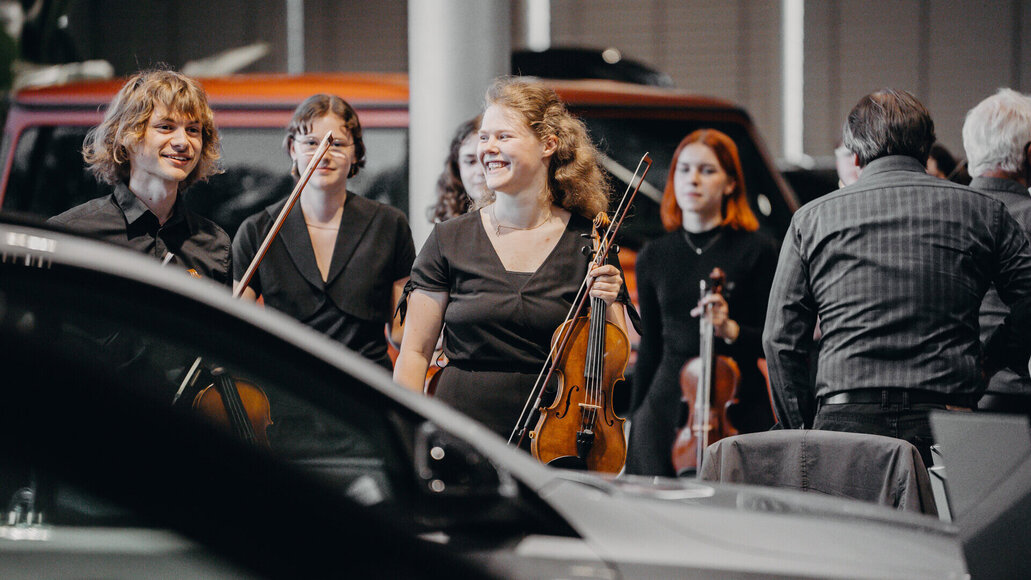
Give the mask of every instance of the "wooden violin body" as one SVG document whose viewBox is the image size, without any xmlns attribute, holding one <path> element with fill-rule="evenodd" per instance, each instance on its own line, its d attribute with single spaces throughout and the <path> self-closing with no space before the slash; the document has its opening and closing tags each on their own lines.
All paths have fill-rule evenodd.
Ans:
<svg viewBox="0 0 1031 580">
<path fill-rule="evenodd" d="M 612 392 L 616 383 L 623 380 L 623 375 L 630 353 L 629 338 L 620 327 L 603 319 L 604 349 L 599 353 L 595 345 L 589 346 L 592 322 L 589 317 L 578 317 L 564 323 L 554 333 L 552 343 L 557 344 L 564 333 L 569 333 L 567 347 L 561 352 L 557 362 L 558 387 L 555 399 L 550 406 L 542 410 L 536 427 L 531 434 L 531 453 L 539 460 L 556 466 L 612 473 L 622 471 L 626 458 L 625 420 L 615 415 L 612 402 Z"/>
<path fill-rule="evenodd" d="M 262 389 L 252 383 L 242 380 L 234 380 L 224 373 L 220 373 L 215 376 L 215 383 L 201 390 L 195 397 L 191 407 L 197 412 L 230 431 L 245 441 L 267 448 L 271 445 L 267 435 L 267 429 L 272 423 L 270 412 L 270 402 Z"/>
<path fill-rule="evenodd" d="M 713 383 L 710 393 L 710 405 L 699 405 L 700 383 L 703 379 L 702 359 L 698 357 L 690 359 L 683 367 L 680 376 L 680 384 L 682 392 L 682 401 L 688 410 L 685 422 L 679 430 L 673 446 L 672 459 L 675 472 L 679 475 L 685 472 L 697 471 L 699 467 L 697 458 L 704 449 L 699 449 L 702 439 L 710 444 L 723 438 L 739 434 L 738 430 L 729 418 L 730 410 L 739 403 L 738 390 L 741 375 L 738 366 L 734 360 L 725 356 L 717 356 L 712 367 Z M 703 418 L 695 416 L 701 410 L 708 409 L 708 416 Z M 707 437 L 702 437 L 698 430 L 698 425 L 707 431 Z"/>
<path fill-rule="evenodd" d="M 428 396 L 434 396 L 437 389 L 437 386 L 441 378 L 441 373 L 448 363 L 447 357 L 443 354 L 443 350 L 434 350 L 433 361 L 428 368 L 424 388 L 424 393 Z"/>
</svg>

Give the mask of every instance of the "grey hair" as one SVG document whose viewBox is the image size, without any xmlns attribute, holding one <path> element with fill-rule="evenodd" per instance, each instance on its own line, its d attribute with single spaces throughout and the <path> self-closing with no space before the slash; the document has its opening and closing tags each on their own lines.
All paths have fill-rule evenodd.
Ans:
<svg viewBox="0 0 1031 580">
<path fill-rule="evenodd" d="M 1008 88 L 1000 88 L 995 94 L 984 99 L 967 113 L 962 131 L 963 143 L 968 162 L 968 171 L 972 177 L 977 177 L 992 169 L 1013 173 L 1019 172 L 1025 161 L 1026 149 L 1031 140 L 1031 97 Z"/>
<path fill-rule="evenodd" d="M 931 147 L 935 140 L 934 124 L 927 109 L 909 92 L 886 88 L 864 96 L 849 113 L 843 125 L 843 142 L 846 148 L 856 154 L 862 167 L 879 158 L 892 155 L 910 156 L 925 164 Z"/>
</svg>

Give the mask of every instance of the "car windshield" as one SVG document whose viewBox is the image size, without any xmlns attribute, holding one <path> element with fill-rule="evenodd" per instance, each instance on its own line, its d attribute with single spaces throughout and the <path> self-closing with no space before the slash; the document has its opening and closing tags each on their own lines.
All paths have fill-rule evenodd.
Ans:
<svg viewBox="0 0 1031 580">
<path fill-rule="evenodd" d="M 240 321 L 192 303 L 173 293 L 62 265 L 42 264 L 39 269 L 8 262 L 0 263 L 0 330 L 6 338 L 39 344 L 71 361 L 88 361 L 92 367 L 110 372 L 160 404 L 199 414 L 206 420 L 271 450 L 273 454 L 327 476 L 343 494 L 365 505 L 389 504 L 398 500 L 393 482 L 398 476 L 390 458 L 397 458 L 398 433 L 375 393 L 359 380 L 329 366 L 313 369 L 312 360 L 270 337 L 249 331 Z M 133 519 L 62 486 L 57 492 L 46 491 L 48 521 L 55 523 L 130 524 Z M 250 410 L 259 396 L 267 399 L 264 415 L 251 413 L 252 418 L 241 422 L 222 404 L 227 379 Z M 28 485 L 27 478 L 13 478 L 0 489 L 0 500 L 9 501 L 18 488 Z M 39 236 L 38 244 L 54 243 Z"/>
</svg>

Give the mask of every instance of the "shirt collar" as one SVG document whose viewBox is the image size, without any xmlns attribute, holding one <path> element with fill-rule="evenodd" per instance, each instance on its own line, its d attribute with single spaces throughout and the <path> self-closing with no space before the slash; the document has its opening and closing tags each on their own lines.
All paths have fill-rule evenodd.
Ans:
<svg viewBox="0 0 1031 580">
<path fill-rule="evenodd" d="M 969 186 L 975 189 L 981 190 L 1010 192 L 1027 198 L 1031 193 L 1028 188 L 1016 181 L 1009 179 L 990 177 L 974 177 Z"/>
<path fill-rule="evenodd" d="M 150 210 L 128 187 L 126 183 L 120 182 L 115 185 L 113 194 L 116 202 L 124 214 L 128 224 L 135 224 L 140 218 L 149 215 L 156 224 L 157 218 Z M 184 219 L 184 209 L 181 197 L 178 194 L 170 217 L 162 227 L 168 227 L 176 224 Z"/>
<path fill-rule="evenodd" d="M 926 174 L 926 167 L 913 157 L 902 155 L 892 155 L 890 156 L 882 157 L 869 162 L 862 170 L 858 181 L 863 181 L 875 175 L 891 171 L 913 171 Z"/>
</svg>

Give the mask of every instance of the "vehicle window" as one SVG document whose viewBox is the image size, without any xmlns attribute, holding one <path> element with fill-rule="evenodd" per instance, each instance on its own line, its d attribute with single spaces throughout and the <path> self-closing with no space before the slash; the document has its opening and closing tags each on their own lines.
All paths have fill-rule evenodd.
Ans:
<svg viewBox="0 0 1031 580">
<path fill-rule="evenodd" d="M 73 360 L 86 361 L 115 373 L 161 403 L 171 406 L 181 388 L 175 407 L 189 414 L 198 394 L 222 402 L 217 389 L 203 391 L 215 383 L 219 367 L 236 381 L 245 381 L 258 387 L 268 397 L 271 425 L 266 432 L 272 453 L 328 477 L 332 484 L 349 497 L 366 505 L 391 504 L 397 500 L 398 470 L 408 470 L 409 460 L 402 457 L 392 409 L 360 380 L 214 309 L 208 309 L 159 288 L 117 282 L 116 278 L 62 266 L 33 269 L 0 262 L 0 331 L 47 344 Z M 227 429 L 237 426 L 223 410 L 211 420 Z M 192 382 L 183 381 L 199 356 L 201 371 Z M 96 509 L 87 503 L 80 511 L 90 512 Z M 249 422 L 243 423 L 256 434 L 261 433 Z M 74 502 L 63 510 L 75 512 Z"/>
<path fill-rule="evenodd" d="M 232 236 L 244 219 L 289 194 L 294 185 L 288 157 L 283 148 L 283 133 L 282 129 L 238 128 L 221 128 L 223 173 L 188 189 L 186 199 L 190 207 L 219 224 Z M 37 215 L 44 218 L 58 214 L 74 206 L 109 193 L 109 188 L 99 183 L 85 168 L 81 154 L 82 143 L 90 127 L 62 126 L 36 126 L 26 128 L 17 141 L 8 187 L 3 200 L 3 208 Z M 367 127 L 363 135 L 367 149 L 367 163 L 359 175 L 349 181 L 349 188 L 359 194 L 405 210 L 408 204 L 407 129 Z"/>
</svg>

